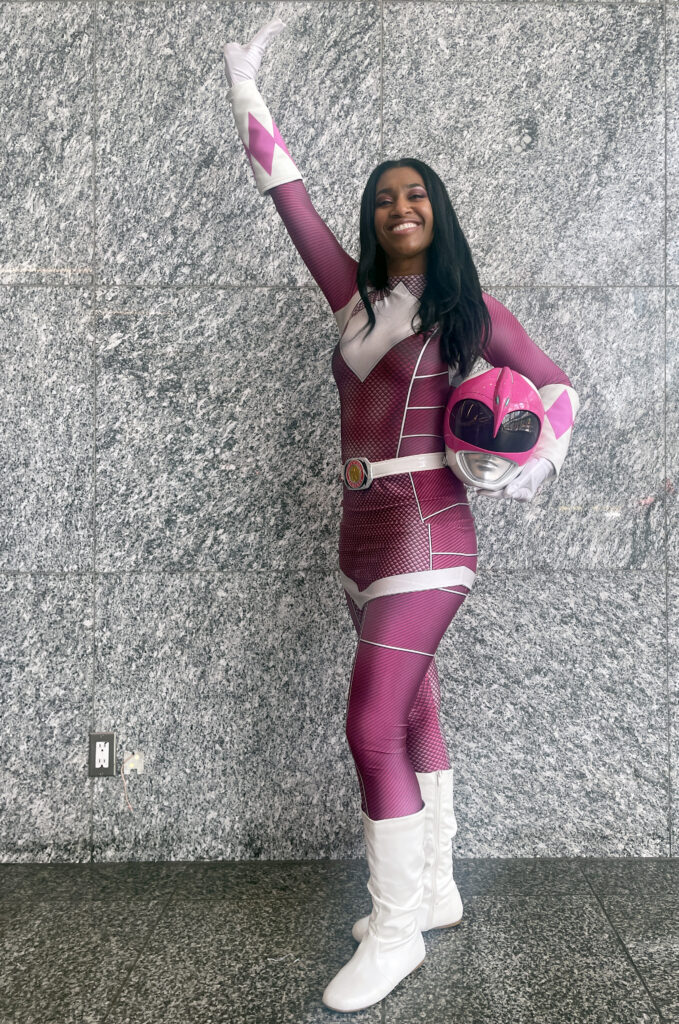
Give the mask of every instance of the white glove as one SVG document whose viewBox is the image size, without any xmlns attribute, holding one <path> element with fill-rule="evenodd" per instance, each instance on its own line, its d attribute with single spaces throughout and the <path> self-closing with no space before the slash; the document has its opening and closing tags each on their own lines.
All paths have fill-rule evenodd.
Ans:
<svg viewBox="0 0 679 1024">
<path fill-rule="evenodd" d="M 237 82 L 254 79 L 259 69 L 263 53 L 271 40 L 287 26 L 280 18 L 276 17 L 261 28 L 253 38 L 244 46 L 234 42 L 225 44 L 223 50 L 226 67 L 226 76 L 231 87 Z"/>
<path fill-rule="evenodd" d="M 545 480 L 556 475 L 555 467 L 549 459 L 541 457 L 531 457 L 522 468 L 521 472 L 503 489 L 493 491 L 479 488 L 472 488 L 477 494 L 497 498 L 512 498 L 519 501 L 531 501 Z"/>
</svg>

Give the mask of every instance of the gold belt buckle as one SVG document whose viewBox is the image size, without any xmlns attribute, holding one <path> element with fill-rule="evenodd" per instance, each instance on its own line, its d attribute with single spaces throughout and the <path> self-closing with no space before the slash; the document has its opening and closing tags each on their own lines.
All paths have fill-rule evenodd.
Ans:
<svg viewBox="0 0 679 1024">
<path fill-rule="evenodd" d="M 371 484 L 373 479 L 371 465 L 367 458 L 358 457 L 347 459 L 343 467 L 342 476 L 344 484 L 350 489 L 355 490 L 367 489 Z"/>
</svg>

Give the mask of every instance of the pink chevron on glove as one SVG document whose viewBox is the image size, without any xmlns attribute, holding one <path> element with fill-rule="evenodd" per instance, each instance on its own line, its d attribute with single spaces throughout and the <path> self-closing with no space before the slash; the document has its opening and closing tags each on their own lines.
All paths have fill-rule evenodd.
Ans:
<svg viewBox="0 0 679 1024">
<path fill-rule="evenodd" d="M 273 136 L 257 119 L 250 111 L 248 117 L 248 136 L 249 146 L 243 143 L 249 160 L 253 155 L 270 176 L 272 172 L 274 153 L 276 145 L 280 146 L 290 159 L 294 166 L 291 156 L 275 122 L 272 120 Z"/>
<path fill-rule="evenodd" d="M 552 405 L 546 410 L 546 414 L 553 428 L 554 434 L 557 439 L 571 427 L 574 421 L 574 415 L 571 402 L 565 389 Z"/>
</svg>

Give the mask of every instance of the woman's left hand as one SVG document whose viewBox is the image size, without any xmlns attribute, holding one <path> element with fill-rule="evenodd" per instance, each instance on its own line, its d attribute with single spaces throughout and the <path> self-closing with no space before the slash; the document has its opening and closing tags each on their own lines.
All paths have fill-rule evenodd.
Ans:
<svg viewBox="0 0 679 1024">
<path fill-rule="evenodd" d="M 555 468 L 550 460 L 542 457 L 531 457 L 522 468 L 521 472 L 504 488 L 495 491 L 479 488 L 472 488 L 477 494 L 497 498 L 512 498 L 519 501 L 531 501 L 545 480 L 557 474 Z"/>
</svg>

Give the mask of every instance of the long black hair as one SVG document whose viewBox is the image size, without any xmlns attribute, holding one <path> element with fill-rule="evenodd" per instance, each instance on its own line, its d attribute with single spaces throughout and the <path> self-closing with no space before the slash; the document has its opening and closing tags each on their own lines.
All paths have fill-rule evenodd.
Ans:
<svg viewBox="0 0 679 1024">
<path fill-rule="evenodd" d="M 491 319 L 482 297 L 482 291 L 470 249 L 444 185 L 437 173 L 425 163 L 416 158 L 382 161 L 371 173 L 362 196 L 360 212 L 360 256 L 357 274 L 358 290 L 366 309 L 370 325 L 367 334 L 375 327 L 376 318 L 368 296 L 368 286 L 382 290 L 388 283 L 386 255 L 376 237 L 374 223 L 376 185 L 382 173 L 392 168 L 409 166 L 418 171 L 425 184 L 433 212 L 434 230 L 432 241 L 427 251 L 427 280 L 418 311 L 421 322 L 419 330 L 423 333 L 436 326 L 441 331 L 440 349 L 443 360 L 465 377 L 469 373 L 490 339 Z"/>
</svg>

